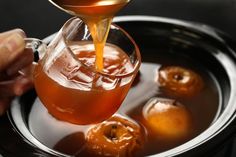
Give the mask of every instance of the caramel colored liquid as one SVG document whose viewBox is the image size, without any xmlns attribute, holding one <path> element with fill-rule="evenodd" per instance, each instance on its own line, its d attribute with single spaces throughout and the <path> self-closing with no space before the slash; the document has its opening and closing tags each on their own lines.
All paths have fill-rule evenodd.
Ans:
<svg viewBox="0 0 236 157">
<path fill-rule="evenodd" d="M 123 81 L 122 78 L 112 77 L 108 77 L 94 72 L 95 54 L 92 43 L 84 43 L 84 44 L 72 43 L 69 47 L 77 57 L 77 60 L 67 53 L 67 49 L 62 51 L 66 51 L 54 61 L 46 72 L 43 68 L 40 62 L 39 63 L 35 70 L 35 87 L 40 99 L 52 115 L 58 119 L 78 124 L 88 124 L 100 122 L 108 118 L 117 111 L 129 89 L 132 81 L 130 76 Z M 133 67 L 129 60 L 128 56 L 120 49 L 113 45 L 106 45 L 104 49 L 104 71 L 106 74 L 117 75 L 121 75 L 129 73 L 133 70 Z M 65 60 L 67 64 L 65 66 Z"/>
<path fill-rule="evenodd" d="M 106 41 L 110 27 L 111 22 L 114 15 L 116 13 L 122 8 L 130 1 L 128 0 L 49 0 L 53 3 L 57 5 L 67 12 L 73 15 L 75 15 L 81 18 L 88 26 L 92 36 L 96 52 L 96 68 L 99 72 L 103 70 L 103 51 Z"/>
<path fill-rule="evenodd" d="M 140 124 L 140 126 L 147 127 L 145 128 L 146 134 L 146 140 L 142 142 L 146 145 L 140 154 L 135 155 L 135 157 L 142 157 L 156 154 L 175 147 L 195 137 L 209 127 L 217 113 L 220 94 L 218 88 L 218 83 L 210 72 L 205 69 L 199 71 L 206 85 L 202 92 L 197 96 L 195 96 L 191 99 L 180 98 L 180 100 L 191 113 L 193 117 L 194 127 L 193 135 L 182 141 L 177 141 L 160 139 L 153 131 L 144 124 L 142 111 L 145 104 L 150 98 L 156 97 L 169 98 L 165 93 L 161 93 L 158 85 L 155 81 L 157 69 L 169 63 L 168 61 L 174 62 L 174 59 L 167 55 L 167 60 L 160 55 L 160 53 L 154 53 L 155 51 L 151 54 L 153 54 L 162 61 L 165 63 L 156 62 L 158 63 L 151 63 L 143 62 L 143 63 L 140 69 L 140 75 L 136 84 L 129 91 L 129 93 L 121 107 L 119 109 L 118 113 L 120 113 L 128 118 L 131 118 Z M 75 125 L 54 119 L 43 106 L 39 99 L 37 99 L 33 105 L 29 115 L 29 120 L 28 122 L 30 130 L 35 137 L 46 146 L 50 148 L 69 155 L 82 157 L 79 154 L 83 149 L 86 142 L 87 131 L 94 125 Z M 90 113 L 94 113 L 98 110 L 100 110 L 100 100 L 95 108 L 84 107 L 91 111 Z M 60 97 L 66 97 L 65 93 L 58 96 L 59 100 L 64 102 L 68 102 L 71 100 L 64 100 Z M 56 93 L 55 87 L 52 87 L 55 83 L 46 88 Z M 61 91 L 67 88 L 57 85 Z M 192 59 L 191 62 L 187 62 L 191 67 Z M 106 95 L 109 102 L 110 97 Z M 95 96 L 95 92 L 90 95 Z M 105 111 L 110 112 L 110 108 Z M 96 97 L 91 97 L 90 99 L 94 99 Z M 70 94 L 74 94 L 71 90 Z M 83 157 L 90 157 L 88 156 L 82 156 Z M 89 62 L 85 63 L 89 65 Z M 115 92 L 111 92 L 112 95 Z M 44 91 L 44 93 L 49 91 Z"/>
</svg>

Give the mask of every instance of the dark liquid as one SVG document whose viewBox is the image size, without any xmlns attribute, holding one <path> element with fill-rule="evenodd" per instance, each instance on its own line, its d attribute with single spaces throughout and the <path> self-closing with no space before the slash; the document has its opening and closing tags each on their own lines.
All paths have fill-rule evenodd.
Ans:
<svg viewBox="0 0 236 157">
<path fill-rule="evenodd" d="M 140 75 L 138 81 L 130 90 L 127 97 L 118 112 L 123 115 L 127 116 L 140 123 L 144 128 L 143 121 L 142 110 L 146 102 L 153 97 L 160 97 L 177 99 L 180 102 L 189 110 L 193 118 L 193 133 L 187 138 L 180 141 L 173 141 L 164 140 L 160 141 L 147 127 L 147 141 L 143 141 L 146 147 L 144 149 L 141 154 L 136 156 L 143 156 L 158 153 L 175 147 L 189 140 L 198 135 L 203 131 L 208 128 L 213 121 L 217 113 L 220 96 L 217 83 L 209 72 L 201 68 L 202 67 L 197 68 L 197 72 L 203 79 L 205 86 L 198 96 L 194 96 L 191 99 L 171 97 L 160 91 L 157 83 L 156 82 L 157 70 L 163 65 L 165 65 L 165 60 L 160 57 L 158 58 L 162 60 L 161 64 L 155 63 L 143 63 L 140 69 Z M 38 99 L 33 106 L 29 118 L 29 126 L 32 133 L 37 139 L 47 146 L 63 153 L 76 155 L 80 153 L 85 141 L 86 134 L 91 125 L 83 126 L 75 125 L 59 121 L 49 115 Z M 196 66 L 190 65 L 191 68 Z M 42 121 L 42 117 L 45 119 Z M 191 64 L 190 60 L 189 64 Z"/>
</svg>

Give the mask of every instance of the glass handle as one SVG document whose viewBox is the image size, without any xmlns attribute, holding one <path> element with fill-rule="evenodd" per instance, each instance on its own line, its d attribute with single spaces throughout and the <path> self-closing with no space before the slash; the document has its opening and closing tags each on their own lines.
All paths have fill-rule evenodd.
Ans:
<svg viewBox="0 0 236 157">
<path fill-rule="evenodd" d="M 34 38 L 27 38 L 23 39 L 25 40 L 25 48 L 28 49 L 32 49 L 32 50 L 34 53 L 35 61 L 37 61 L 37 60 L 42 58 L 44 55 L 47 49 L 47 46 L 42 40 Z"/>
<path fill-rule="evenodd" d="M 25 49 L 32 49 L 32 50 L 34 54 L 34 61 L 30 66 L 23 69 L 19 71 L 18 70 L 19 74 L 20 74 L 24 76 L 32 76 L 32 74 L 36 65 L 37 65 L 37 61 L 43 57 L 46 52 L 47 48 L 47 44 L 45 44 L 42 40 L 34 38 L 27 38 L 23 39 L 25 40 Z"/>
</svg>

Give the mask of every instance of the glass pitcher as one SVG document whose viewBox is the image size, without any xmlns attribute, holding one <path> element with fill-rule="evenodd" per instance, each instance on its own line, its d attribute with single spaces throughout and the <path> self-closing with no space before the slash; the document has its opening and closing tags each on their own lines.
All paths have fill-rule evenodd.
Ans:
<svg viewBox="0 0 236 157">
<path fill-rule="evenodd" d="M 87 26 L 78 18 L 73 18 L 67 21 L 48 46 L 47 48 L 44 48 L 41 42 L 36 42 L 28 41 L 27 44 L 28 44 L 39 52 L 39 60 L 34 69 L 33 76 L 36 91 L 38 96 L 51 115 L 60 120 L 80 125 L 98 123 L 108 118 L 116 112 L 125 98 L 138 71 L 141 63 L 141 58 L 139 50 L 133 39 L 123 30 L 119 27 L 112 24 L 108 37 L 103 56 L 104 58 L 104 69 L 99 72 L 94 68 L 95 56 L 94 47 L 92 42 L 92 38 Z"/>
</svg>

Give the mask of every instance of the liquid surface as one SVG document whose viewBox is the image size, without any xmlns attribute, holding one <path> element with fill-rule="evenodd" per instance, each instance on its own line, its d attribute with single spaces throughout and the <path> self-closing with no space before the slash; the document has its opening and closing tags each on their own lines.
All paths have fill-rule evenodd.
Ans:
<svg viewBox="0 0 236 157">
<path fill-rule="evenodd" d="M 153 131 L 155 130 L 148 129 L 147 141 L 145 150 L 142 156 L 154 154 L 165 151 L 169 149 L 180 145 L 184 143 L 198 135 L 206 129 L 213 121 L 216 116 L 218 109 L 219 100 L 218 85 L 214 78 L 206 71 L 202 69 L 198 72 L 202 78 L 205 85 L 199 94 L 192 97 L 177 97 L 174 95 L 172 96 L 162 91 L 159 85 L 157 87 L 157 69 L 160 69 L 164 63 L 162 65 L 158 65 L 151 63 L 141 65 L 140 74 L 140 79 L 139 84 L 133 87 L 128 93 L 127 98 L 124 102 L 125 105 L 122 105 L 119 111 L 125 113 L 130 117 L 146 127 L 143 110 L 145 107 L 148 101 L 155 97 L 167 99 L 171 99 L 176 100 L 182 104 L 183 104 L 190 113 L 192 117 L 192 132 L 190 136 L 186 138 L 182 138 L 181 140 L 170 140 L 166 138 L 162 139 L 163 136 L 159 136 Z"/>
<path fill-rule="evenodd" d="M 73 15 L 75 15 L 81 18 L 88 26 L 92 36 L 96 52 L 96 67 L 98 71 L 102 71 L 103 67 L 103 51 L 106 41 L 112 20 L 114 15 L 130 1 L 128 0 L 49 0 L 67 12 Z"/>
<path fill-rule="evenodd" d="M 118 109 L 126 95 L 131 85 L 132 77 L 115 77 L 115 76 L 128 74 L 133 71 L 133 67 L 127 55 L 122 50 L 115 46 L 110 44 L 106 44 L 104 51 L 104 75 L 95 72 L 94 66 L 95 62 L 95 54 L 93 44 L 83 43 L 71 43 L 70 48 L 75 55 L 74 57 L 69 53 L 67 49 L 64 49 L 62 55 L 57 57 L 45 70 L 41 64 L 42 60 L 35 69 L 34 75 L 35 87 L 38 94 L 41 100 L 51 114 L 59 119 L 78 124 L 88 124 L 101 122 L 111 116 Z M 108 76 L 106 75 L 114 75 L 112 76 Z"/>
<path fill-rule="evenodd" d="M 120 114 L 139 123 L 146 131 L 146 140 L 142 141 L 146 147 L 138 154 L 135 156 L 144 156 L 159 153 L 177 146 L 189 140 L 198 135 L 207 128 L 213 121 L 217 113 L 219 101 L 218 84 L 209 72 L 200 68 L 197 72 L 202 78 L 205 85 L 198 96 L 194 96 L 190 99 L 185 97 L 177 97 L 168 95 L 162 91 L 156 81 L 158 76 L 157 72 L 164 63 L 160 64 L 156 63 L 143 63 L 141 66 L 137 81 L 130 90 L 123 104 L 119 109 L 118 114 Z M 48 147 L 64 153 L 76 155 L 81 149 L 86 141 L 85 139 L 88 131 L 94 125 L 87 125 L 83 126 L 70 124 L 57 120 L 50 115 L 40 101 L 37 99 L 33 106 L 29 116 L 29 128 L 33 135 L 40 141 Z M 154 97 L 178 100 L 189 112 L 192 118 L 192 122 L 191 126 L 193 130 L 191 136 L 180 141 L 160 139 L 155 133 L 144 124 L 143 110 L 146 103 Z M 94 110 L 90 112 L 96 112 Z"/>
</svg>

